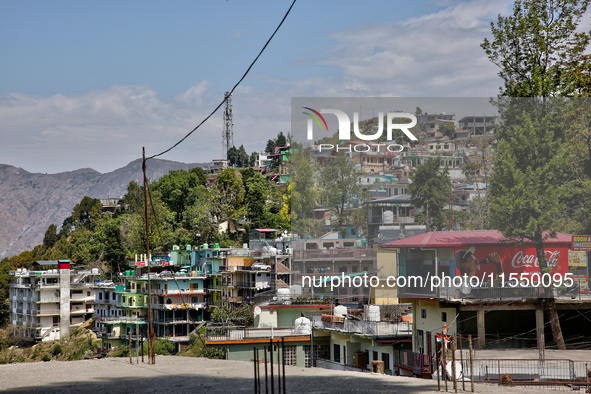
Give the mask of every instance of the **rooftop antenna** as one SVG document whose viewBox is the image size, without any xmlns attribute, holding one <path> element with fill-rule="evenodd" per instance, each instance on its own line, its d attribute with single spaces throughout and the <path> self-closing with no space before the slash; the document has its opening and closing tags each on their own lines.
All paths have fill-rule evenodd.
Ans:
<svg viewBox="0 0 591 394">
<path fill-rule="evenodd" d="M 228 159 L 228 150 L 234 146 L 233 135 L 233 119 L 232 115 L 233 111 L 232 106 L 232 101 L 230 92 L 225 92 L 224 95 L 225 101 L 223 114 L 224 120 L 223 119 L 222 142 L 222 159 Z"/>
</svg>

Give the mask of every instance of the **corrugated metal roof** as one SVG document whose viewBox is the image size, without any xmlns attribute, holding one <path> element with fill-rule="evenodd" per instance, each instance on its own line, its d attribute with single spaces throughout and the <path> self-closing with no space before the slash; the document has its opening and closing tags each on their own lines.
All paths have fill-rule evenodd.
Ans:
<svg viewBox="0 0 591 394">
<path fill-rule="evenodd" d="M 496 244 L 503 242 L 514 243 L 506 238 L 497 230 L 474 230 L 472 231 L 445 231 L 429 232 L 404 239 L 395 241 L 381 245 L 381 247 L 443 247 L 448 246 L 473 245 Z M 572 236 L 568 234 L 557 233 L 555 238 L 545 241 L 545 243 L 571 243 Z"/>
</svg>

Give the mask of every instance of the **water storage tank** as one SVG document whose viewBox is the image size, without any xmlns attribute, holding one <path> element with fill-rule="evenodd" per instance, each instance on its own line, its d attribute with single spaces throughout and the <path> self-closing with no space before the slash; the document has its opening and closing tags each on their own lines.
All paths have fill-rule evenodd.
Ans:
<svg viewBox="0 0 591 394">
<path fill-rule="evenodd" d="M 291 290 L 289 289 L 278 289 L 277 292 L 277 299 L 280 301 L 285 301 L 290 299 L 291 297 Z"/>
<path fill-rule="evenodd" d="M 347 307 L 342 305 L 341 305 L 334 307 L 334 316 L 341 316 L 341 317 L 347 314 Z"/>
<path fill-rule="evenodd" d="M 92 268 L 91 273 L 97 275 L 99 274 L 99 269 L 97 268 Z"/>
<path fill-rule="evenodd" d="M 309 319 L 305 317 L 300 317 L 295 320 L 295 334 L 302 335 L 310 335 L 311 333 L 311 323 Z"/>
<path fill-rule="evenodd" d="M 385 224 L 393 224 L 394 222 L 394 215 L 392 211 L 391 210 L 387 210 L 383 212 L 382 217 L 382 223 Z"/>
<path fill-rule="evenodd" d="M 368 321 L 372 321 L 379 322 L 380 320 L 380 307 L 375 305 L 371 305 L 368 307 L 367 314 L 367 319 Z"/>
</svg>

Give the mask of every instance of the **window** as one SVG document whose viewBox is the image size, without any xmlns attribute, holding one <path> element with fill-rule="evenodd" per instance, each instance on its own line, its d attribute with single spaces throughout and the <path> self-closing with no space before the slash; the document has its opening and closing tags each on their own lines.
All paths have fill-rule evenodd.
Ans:
<svg viewBox="0 0 591 394">
<path fill-rule="evenodd" d="M 104 293 L 100 292 L 97 294 L 99 295 L 98 299 L 101 300 L 103 299 L 103 294 Z"/>
<path fill-rule="evenodd" d="M 428 318 L 427 317 L 427 313 L 426 309 L 421 309 L 421 317 L 424 319 Z"/>
<path fill-rule="evenodd" d="M 447 314 L 446 312 L 442 312 L 441 315 L 442 322 L 447 322 Z"/>
<path fill-rule="evenodd" d="M 339 272 L 346 273 L 347 273 L 347 266 L 340 266 L 339 268 Z"/>
<path fill-rule="evenodd" d="M 315 358 L 318 359 L 322 359 L 329 360 L 330 358 L 330 345 L 314 345 L 315 353 Z"/>
</svg>

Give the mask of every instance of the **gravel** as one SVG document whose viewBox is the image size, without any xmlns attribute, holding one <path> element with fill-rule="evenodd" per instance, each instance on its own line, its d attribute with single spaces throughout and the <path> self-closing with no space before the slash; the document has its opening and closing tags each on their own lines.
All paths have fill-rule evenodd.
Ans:
<svg viewBox="0 0 591 394">
<path fill-rule="evenodd" d="M 155 365 L 136 363 L 135 357 L 132 365 L 127 358 L 111 358 L 63 362 L 56 361 L 0 365 L 0 391 L 19 393 L 163 393 L 171 394 L 188 393 L 254 393 L 253 364 L 248 362 L 169 356 L 157 356 Z M 398 377 L 355 372 L 330 370 L 319 368 L 301 368 L 286 366 L 286 381 L 287 393 L 304 393 L 308 394 L 333 393 L 430 393 L 437 391 L 437 381 L 407 377 Z M 477 384 L 476 393 L 496 393 L 501 391 L 500 386 Z M 506 394 L 521 393 L 548 392 L 547 390 L 503 388 L 502 392 Z M 264 380 L 261 393 L 265 392 Z M 274 393 L 278 393 L 277 382 Z M 449 388 L 453 392 L 451 382 Z M 263 377 L 264 371 L 261 365 Z"/>
</svg>

